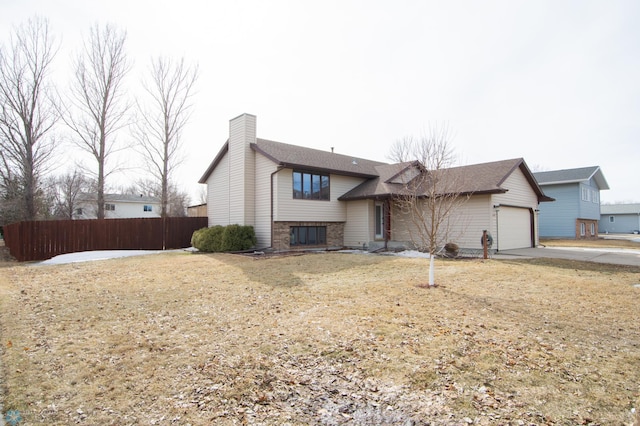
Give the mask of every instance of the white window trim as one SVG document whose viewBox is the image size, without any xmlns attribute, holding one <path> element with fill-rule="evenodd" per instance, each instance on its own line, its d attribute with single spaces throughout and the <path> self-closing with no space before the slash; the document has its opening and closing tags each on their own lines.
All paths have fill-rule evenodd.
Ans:
<svg viewBox="0 0 640 426">
<path fill-rule="evenodd" d="M 374 210 L 374 239 L 384 239 L 384 226 L 385 228 L 384 219 L 384 203 L 375 203 Z M 380 219 L 379 217 L 380 222 L 378 224 L 378 209 L 380 209 Z M 378 226 L 380 226 L 380 233 L 377 232 Z"/>
</svg>

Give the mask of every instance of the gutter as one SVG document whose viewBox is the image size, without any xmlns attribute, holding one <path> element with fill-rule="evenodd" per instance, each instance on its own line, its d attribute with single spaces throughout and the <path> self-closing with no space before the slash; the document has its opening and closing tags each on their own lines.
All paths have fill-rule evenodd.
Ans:
<svg viewBox="0 0 640 426">
<path fill-rule="evenodd" d="M 274 190 L 273 185 L 274 175 L 283 169 L 284 167 L 279 165 L 274 172 L 270 173 L 270 244 L 269 248 L 273 249 L 274 231 Z"/>
</svg>

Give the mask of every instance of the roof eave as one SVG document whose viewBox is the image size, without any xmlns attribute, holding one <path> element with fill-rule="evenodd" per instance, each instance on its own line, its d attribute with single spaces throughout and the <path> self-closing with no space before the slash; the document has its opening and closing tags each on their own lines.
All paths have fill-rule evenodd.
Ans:
<svg viewBox="0 0 640 426">
<path fill-rule="evenodd" d="M 197 183 L 206 184 L 209 177 L 215 168 L 222 159 L 228 150 L 229 144 L 229 140 L 227 140 L 222 147 L 214 159 Z"/>
</svg>

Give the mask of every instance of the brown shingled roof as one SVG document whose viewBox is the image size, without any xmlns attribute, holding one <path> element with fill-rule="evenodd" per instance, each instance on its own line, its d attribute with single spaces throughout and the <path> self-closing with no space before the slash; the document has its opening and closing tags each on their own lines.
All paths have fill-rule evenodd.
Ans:
<svg viewBox="0 0 640 426">
<path fill-rule="evenodd" d="M 319 171 L 343 175 L 367 178 L 363 183 L 341 196 L 338 200 L 379 199 L 401 194 L 405 189 L 403 183 L 411 177 L 411 171 L 422 167 L 418 162 L 410 162 L 390 164 L 314 149 L 257 138 L 255 143 L 250 144 L 252 149 L 268 158 L 278 165 L 283 167 Z M 506 160 L 451 168 L 440 171 L 447 174 L 447 178 L 455 180 L 459 185 L 455 190 L 465 194 L 479 194 L 502 193 L 508 191 L 500 185 L 519 167 L 541 201 L 554 201 L 543 193 L 533 175 L 522 158 Z M 210 174 L 228 150 L 228 140 L 223 146 L 199 182 L 204 184 Z"/>
<path fill-rule="evenodd" d="M 472 165 L 455 167 L 442 170 L 436 173 L 446 174 L 448 179 L 454 180 L 458 184 L 455 191 L 464 194 L 480 194 L 503 193 L 508 191 L 501 186 L 504 182 L 516 169 L 520 168 L 536 193 L 540 201 L 548 201 L 552 200 L 545 196 L 522 158 L 513 159 Z M 384 198 L 393 195 L 400 195 L 405 187 L 400 183 L 391 183 L 390 180 L 394 177 L 393 173 L 397 174 L 407 163 L 380 166 L 376 168 L 380 173 L 378 177 L 365 182 L 338 198 L 342 200 L 350 200 L 372 198 Z"/>
<path fill-rule="evenodd" d="M 336 173 L 343 175 L 371 178 L 378 176 L 376 166 L 384 164 L 384 163 L 364 159 L 335 153 L 288 144 L 262 139 L 257 139 L 256 143 L 251 145 L 252 149 L 260 153 L 273 161 L 280 166 L 290 168 L 299 168 Z"/>
</svg>

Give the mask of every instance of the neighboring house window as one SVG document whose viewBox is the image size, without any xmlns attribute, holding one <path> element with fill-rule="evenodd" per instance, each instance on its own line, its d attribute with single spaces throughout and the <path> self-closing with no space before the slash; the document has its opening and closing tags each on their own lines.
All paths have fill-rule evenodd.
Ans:
<svg viewBox="0 0 640 426">
<path fill-rule="evenodd" d="M 81 215 L 83 214 L 83 210 L 82 208 L 78 208 L 75 210 L 75 214 L 77 215 Z"/>
<path fill-rule="evenodd" d="M 590 225 L 590 231 L 591 231 L 590 235 L 593 236 L 596 234 L 595 229 L 595 225 L 596 224 L 592 223 Z"/>
<path fill-rule="evenodd" d="M 144 205 L 144 211 L 147 212 L 152 212 L 152 206 L 150 205 Z"/>
<path fill-rule="evenodd" d="M 326 244 L 326 226 L 295 226 L 290 228 L 290 246 L 313 245 L 319 245 Z"/>
<path fill-rule="evenodd" d="M 328 200 L 330 199 L 329 182 L 329 175 L 297 171 L 293 171 L 293 199 L 300 199 Z"/>
<path fill-rule="evenodd" d="M 582 201 L 590 201 L 590 196 L 589 198 L 590 192 L 588 187 L 583 186 L 582 189 Z"/>
<path fill-rule="evenodd" d="M 599 201 L 599 194 L 597 190 L 592 190 L 591 197 L 591 201 L 594 203 L 598 203 Z"/>
<path fill-rule="evenodd" d="M 382 239 L 384 230 L 384 211 L 383 204 L 377 203 L 375 206 L 375 239 Z"/>
<path fill-rule="evenodd" d="M 615 216 L 609 216 L 609 222 L 611 223 L 615 223 Z"/>
<path fill-rule="evenodd" d="M 115 211 L 115 204 L 113 204 L 105 203 L 104 209 L 107 211 Z"/>
<path fill-rule="evenodd" d="M 581 236 L 585 236 L 586 232 L 586 226 L 584 222 L 581 222 L 580 225 L 580 234 Z"/>
</svg>

